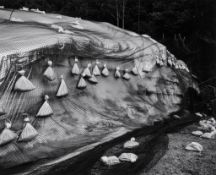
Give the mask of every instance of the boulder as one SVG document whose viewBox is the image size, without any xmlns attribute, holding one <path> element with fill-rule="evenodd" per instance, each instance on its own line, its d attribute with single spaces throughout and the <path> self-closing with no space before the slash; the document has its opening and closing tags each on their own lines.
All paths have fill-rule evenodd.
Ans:
<svg viewBox="0 0 216 175">
<path fill-rule="evenodd" d="M 36 9 L 40 13 L 17 11 L 12 12 L 15 18 L 19 16 L 24 22 L 20 23 L 1 23 L 0 41 L 1 45 L 0 50 L 1 68 L 1 82 L 3 87 L 0 91 L 3 107 L 7 113 L 7 118 L 12 119 L 12 130 L 17 133 L 23 129 L 23 120 L 21 116 L 23 112 L 30 114 L 30 120 L 34 121 L 31 125 L 37 130 L 38 134 L 32 141 L 22 143 L 14 141 L 0 147 L 0 166 L 4 169 L 17 167 L 24 164 L 32 163 L 30 175 L 42 168 L 45 175 L 46 170 L 67 161 L 73 162 L 78 157 L 108 143 L 134 131 L 149 127 L 153 128 L 164 123 L 169 123 L 172 114 L 182 109 L 186 92 L 190 88 L 199 89 L 191 76 L 190 72 L 167 65 L 167 47 L 149 37 L 143 36 L 117 27 L 107 23 L 102 23 L 62 16 L 61 20 L 54 14 L 44 13 Z M 16 71 L 25 68 L 25 82 L 29 81 L 36 86 L 21 91 L 13 92 L 14 83 L 20 77 Z M 52 81 L 42 76 L 48 67 L 49 73 L 63 76 L 68 88 L 67 96 L 55 97 L 61 81 L 59 78 L 50 77 Z M 90 65 L 97 60 L 104 66 L 100 68 L 102 76 L 97 76 L 97 83 L 89 83 L 93 66 Z M 126 71 L 131 78 L 126 81 L 123 77 L 125 70 L 130 70 L 136 67 L 139 76 L 132 75 L 130 71 Z M 8 21 L 8 12 L 0 9 L 2 19 Z M 79 59 L 75 72 L 72 72 L 75 58 Z M 0 130 L 4 130 L 4 120 L 0 120 Z M 46 94 L 50 97 L 48 102 L 42 98 Z M 184 122 L 180 116 L 176 122 Z M 116 67 L 118 72 L 118 80 L 115 76 Z M 84 71 L 85 75 L 74 76 Z M 160 62 L 160 66 L 156 65 L 156 58 Z M 52 65 L 47 65 L 47 61 L 52 61 Z M 72 32 L 62 33 L 67 30 Z M 70 34 L 75 31 L 76 35 Z M 39 110 L 40 115 L 36 116 Z M 41 115 L 41 106 L 43 110 Z M 29 171 L 26 169 L 21 171 Z"/>
</svg>

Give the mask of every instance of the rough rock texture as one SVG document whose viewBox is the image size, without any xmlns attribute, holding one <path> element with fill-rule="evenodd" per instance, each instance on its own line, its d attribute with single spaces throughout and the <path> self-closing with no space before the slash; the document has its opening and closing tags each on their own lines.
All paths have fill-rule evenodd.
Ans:
<svg viewBox="0 0 216 175">
<path fill-rule="evenodd" d="M 0 147 L 0 165 L 3 169 L 31 162 L 37 161 L 36 169 L 44 168 L 44 175 L 47 167 L 53 166 L 93 149 L 97 146 L 110 141 L 127 133 L 164 120 L 168 118 L 170 113 L 177 111 L 183 106 L 184 96 L 189 88 L 197 88 L 191 77 L 190 73 L 182 69 L 167 66 L 167 61 L 170 54 L 164 46 L 147 36 L 143 36 L 127 31 L 118 28 L 106 23 L 99 23 L 66 17 L 59 19 L 53 14 L 41 14 L 16 11 L 12 14 L 25 22 L 13 23 L 0 23 L 1 35 L 5 42 L 0 42 L 1 70 L 2 85 L 1 92 L 1 103 L 8 114 L 1 117 L 1 129 L 3 129 L 5 118 L 12 121 L 12 129 L 18 133 L 22 130 L 23 124 L 22 112 L 27 112 L 39 134 L 37 138 L 30 142 L 22 143 L 14 142 Z M 72 76 L 71 71 L 74 60 L 74 55 L 79 56 L 79 66 L 82 71 L 90 62 L 94 66 L 96 58 L 100 61 L 99 68 L 106 64 L 110 72 L 109 77 L 97 76 L 98 84 L 92 85 L 86 78 L 87 88 L 83 90 L 75 88 L 80 76 Z M 17 71 L 23 67 L 26 71 L 26 75 L 37 88 L 29 92 L 15 92 L 13 86 L 18 77 Z M 43 101 L 45 93 L 50 96 L 49 103 L 53 110 L 54 114 L 44 118 L 35 117 Z M 135 76 L 131 75 L 130 80 L 118 79 L 114 78 L 115 68 L 119 65 L 122 75 L 125 69 L 131 70 L 136 65 L 139 75 Z M 58 78 L 52 81 L 43 78 L 43 72 L 47 67 L 47 60 L 52 60 L 54 70 Z M 62 74 L 69 90 L 69 95 L 63 98 L 57 98 L 56 94 Z M 9 13 L 7 10 L 0 10 L 1 19 L 6 20 Z M 163 62 L 163 67 L 156 64 L 157 58 Z M 62 28 L 57 30 L 53 25 L 54 24 Z M 61 32 L 67 29 L 73 33 Z"/>
</svg>

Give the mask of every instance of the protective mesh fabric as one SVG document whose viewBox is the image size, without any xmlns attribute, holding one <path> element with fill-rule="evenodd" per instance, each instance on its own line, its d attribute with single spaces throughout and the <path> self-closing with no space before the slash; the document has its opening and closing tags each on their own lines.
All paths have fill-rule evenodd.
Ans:
<svg viewBox="0 0 216 175">
<path fill-rule="evenodd" d="M 110 73 L 109 77 L 97 77 L 99 83 L 93 86 L 86 78 L 87 85 L 87 89 L 81 90 L 76 88 L 80 76 L 72 76 L 71 71 L 72 65 L 68 62 L 75 62 L 70 58 L 53 59 L 54 64 L 53 68 L 58 78 L 53 81 L 49 81 L 43 77 L 43 73 L 47 66 L 47 60 L 41 60 L 40 62 L 32 64 L 26 67 L 26 75 L 37 88 L 29 92 L 15 92 L 13 89 L 13 84 L 19 76 L 16 72 L 11 76 L 14 77 L 6 82 L 6 90 L 3 94 L 1 100 L 7 101 L 2 105 L 7 112 L 6 118 L 13 122 L 13 130 L 19 133 L 23 127 L 23 122 L 22 113 L 25 112 L 29 113 L 33 126 L 37 129 L 39 136 L 34 140 L 30 142 L 22 143 L 13 142 L 18 148 L 8 153 L 8 156 L 2 156 L 1 162 L 7 162 L 10 166 L 26 162 L 39 159 L 43 157 L 49 158 L 61 155 L 91 143 L 99 142 L 105 136 L 123 127 L 129 130 L 139 128 L 148 124 L 157 119 L 162 119 L 170 113 L 179 109 L 182 97 L 178 84 L 169 82 L 159 75 L 163 74 L 167 74 L 167 69 L 161 68 L 157 68 L 144 79 L 139 76 L 135 76 L 131 75 L 131 79 L 129 81 L 122 79 L 115 80 L 114 76 L 115 70 L 109 67 L 109 60 L 103 60 L 108 66 Z M 44 94 L 48 94 L 50 98 L 48 101 L 54 112 L 52 116 L 43 118 L 35 117 L 40 107 L 44 101 Z M 63 98 L 57 98 L 56 93 L 58 89 L 60 81 L 60 75 L 63 75 L 69 90 L 69 95 Z M 11 154 L 25 157 L 27 154 L 31 158 L 24 158 L 18 161 L 15 158 L 13 162 L 10 157 Z M 86 59 L 79 62 L 79 67 L 83 70 L 86 66 L 87 62 L 94 62 Z M 178 89 L 177 93 L 173 90 L 171 94 L 163 90 L 168 87 L 172 87 Z M 18 149 L 22 149 L 22 153 L 17 153 Z M 102 62 L 100 66 L 101 70 L 103 66 Z M 4 154 L 2 146 L 0 150 Z"/>
<path fill-rule="evenodd" d="M 2 55 L 6 55 L 14 53 L 23 53 L 35 49 L 60 43 L 71 43 L 72 41 L 74 51 L 81 54 L 87 56 L 108 57 L 118 59 L 128 59 L 141 58 L 145 55 L 147 58 L 149 54 L 152 58 L 153 51 L 156 54 L 166 54 L 166 48 L 162 45 L 154 41 L 149 37 L 142 37 L 132 32 L 126 31 L 109 24 L 93 22 L 64 16 L 60 19 L 56 18 L 54 14 L 48 14 L 44 15 L 30 12 L 14 11 L 11 16 L 22 19 L 25 22 L 10 22 L 10 26 L 6 22 L 1 24 L 1 32 L 0 37 L 3 42 L 1 42 L 0 52 Z M 11 11 L 4 10 L 0 10 L 1 18 L 7 20 L 11 13 Z M 55 28 L 52 27 L 53 24 L 61 27 L 65 30 L 69 30 L 75 33 L 73 34 L 65 34 L 64 32 L 60 32 Z M 77 29 L 73 22 L 78 22 L 84 29 Z"/>
<path fill-rule="evenodd" d="M 18 23 L 12 22 L 0 24 L 0 44 L 1 68 L 0 72 L 1 82 L 1 96 L 0 103 L 8 114 L 1 116 L 0 125 L 1 131 L 4 127 L 4 123 L 5 119 L 12 121 L 12 129 L 18 133 L 23 129 L 23 120 L 22 115 L 25 111 L 29 114 L 33 125 L 37 130 L 39 134 L 35 139 L 29 142 L 19 143 L 15 141 L 0 148 L 0 166 L 5 167 L 10 167 L 32 161 L 40 160 L 45 158 L 49 159 L 63 155 L 67 153 L 76 153 L 78 148 L 83 148 L 85 151 L 94 147 L 85 147 L 92 144 L 95 145 L 103 142 L 108 138 L 112 139 L 120 135 L 111 135 L 123 128 L 126 132 L 143 127 L 156 120 L 162 120 L 167 117 L 170 113 L 180 109 L 183 96 L 187 88 L 193 84 L 189 73 L 181 70 L 177 71 L 165 65 L 162 67 L 157 66 L 155 59 L 159 57 L 166 61 L 166 48 L 149 37 L 138 35 L 134 33 L 120 29 L 109 24 L 92 22 L 63 16 L 63 19 L 58 19 L 55 14 L 48 14 L 44 15 L 30 12 L 15 11 L 12 16 L 21 19 L 25 22 Z M 100 62 L 99 67 L 101 71 L 104 64 L 106 64 L 111 74 L 107 77 L 97 76 L 98 84 L 93 85 L 86 80 L 87 84 L 87 89 L 81 90 L 76 88 L 80 76 L 72 76 L 71 71 L 74 61 L 74 55 L 79 56 L 79 67 L 82 72 L 89 62 L 94 66 L 96 58 Z M 17 71 L 21 69 L 27 70 L 25 76 L 35 85 L 36 89 L 29 92 L 18 92 L 13 90 L 14 84 L 19 76 Z M 51 116 L 43 118 L 35 117 L 44 100 L 45 93 L 51 98 L 48 101 L 53 110 L 54 114 Z M 138 69 L 139 76 L 130 75 L 131 77 L 129 81 L 125 80 L 121 78 L 117 80 L 114 76 L 115 70 L 119 65 L 122 76 L 125 69 L 131 70 L 135 65 Z M 42 76 L 46 68 L 48 59 L 53 61 L 53 68 L 58 78 L 50 82 Z M 69 91 L 69 95 L 63 98 L 57 98 L 56 93 L 58 89 L 62 74 Z M 51 28 L 51 24 L 56 24 L 75 33 L 73 34 L 60 33 L 55 29 Z M 0 15 L 2 19 L 8 19 L 9 11 L 5 10 L 0 10 Z M 152 68 L 151 72 L 147 73 L 143 72 L 143 68 L 146 64 L 150 64 Z M 78 21 L 83 28 L 79 30 L 74 23 Z M 184 83 L 180 86 L 182 79 Z"/>
</svg>

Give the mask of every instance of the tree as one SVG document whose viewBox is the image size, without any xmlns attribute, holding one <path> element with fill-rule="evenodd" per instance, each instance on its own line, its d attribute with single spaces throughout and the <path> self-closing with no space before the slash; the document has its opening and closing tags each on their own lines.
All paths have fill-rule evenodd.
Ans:
<svg viewBox="0 0 216 175">
<path fill-rule="evenodd" d="M 120 25 L 120 21 L 119 23 L 120 18 L 119 9 L 118 0 L 115 0 L 116 6 L 116 24 L 119 28 Z"/>
<path fill-rule="evenodd" d="M 138 0 L 138 33 L 140 33 L 140 14 L 141 8 L 141 4 L 140 0 Z"/>
<path fill-rule="evenodd" d="M 127 0 L 122 0 L 122 27 L 124 30 L 125 26 L 125 12 Z"/>
</svg>

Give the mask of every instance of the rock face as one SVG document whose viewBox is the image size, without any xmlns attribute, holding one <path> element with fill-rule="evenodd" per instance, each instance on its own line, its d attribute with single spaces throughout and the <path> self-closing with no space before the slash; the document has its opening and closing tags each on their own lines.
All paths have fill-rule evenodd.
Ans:
<svg viewBox="0 0 216 175">
<path fill-rule="evenodd" d="M 114 139 L 136 129 L 152 124 L 156 121 L 166 119 L 170 113 L 180 110 L 184 96 L 188 88 L 198 89 L 192 79 L 187 67 L 182 62 L 178 63 L 174 56 L 167 51 L 166 47 L 147 36 L 142 36 L 116 27 L 106 23 L 97 23 L 64 16 L 60 19 L 53 14 L 38 14 L 27 12 L 15 11 L 13 15 L 22 19 L 23 23 L 0 24 L 3 30 L 0 34 L 0 47 L 2 88 L 1 89 L 1 103 L 7 114 L 1 117 L 1 131 L 4 127 L 4 119 L 10 120 L 12 124 L 12 130 L 19 134 L 23 128 L 23 120 L 22 116 L 24 112 L 29 114 L 30 121 L 39 134 L 36 138 L 27 142 L 20 142 L 14 141 L 0 147 L 0 167 L 8 168 L 30 162 L 37 161 L 38 167 L 54 165 L 92 149 L 96 146 Z M 98 68 L 102 71 L 105 64 L 109 72 L 108 76 L 97 76 L 97 84 L 93 84 L 84 77 L 87 87 L 79 90 L 77 86 L 81 75 L 72 75 L 71 71 L 74 64 L 74 56 L 78 57 L 78 65 L 81 73 L 91 62 L 90 73 L 97 61 Z M 21 67 L 27 71 L 25 75 L 36 87 L 33 91 L 23 92 L 14 91 L 14 84 L 19 76 L 17 72 Z M 54 114 L 44 117 L 36 116 L 40 107 L 44 102 L 44 95 L 50 96 L 48 102 Z M 57 78 L 51 81 L 44 78 L 43 74 L 47 67 L 47 60 L 53 61 L 52 68 Z M 61 98 L 56 97 L 62 75 L 68 88 L 68 95 Z M 116 67 L 120 67 L 121 77 L 127 72 L 131 79 L 115 78 Z M 1 18 L 7 17 L 8 10 L 0 10 Z M 137 67 L 137 75 L 132 74 L 131 70 Z M 64 34 L 64 30 L 71 31 Z M 60 25 L 62 31 L 58 30 Z"/>
</svg>

